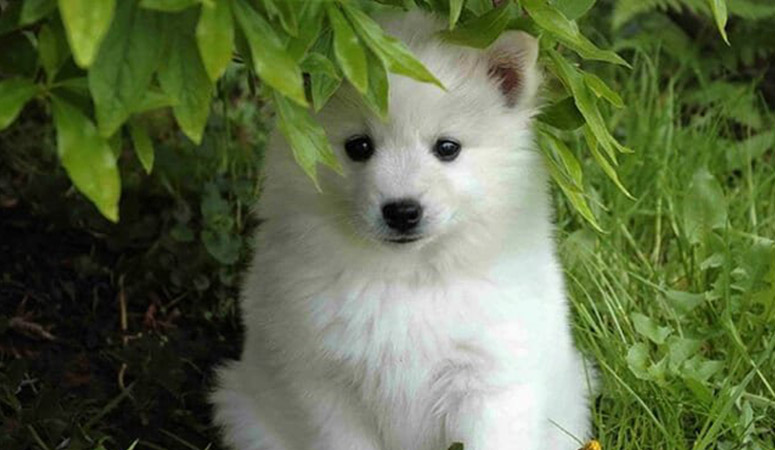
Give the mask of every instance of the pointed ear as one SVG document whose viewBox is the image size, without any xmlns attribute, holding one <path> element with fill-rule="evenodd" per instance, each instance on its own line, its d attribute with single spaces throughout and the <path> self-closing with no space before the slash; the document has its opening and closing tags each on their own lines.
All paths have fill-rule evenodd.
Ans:
<svg viewBox="0 0 775 450">
<path fill-rule="evenodd" d="M 488 67 L 488 74 L 498 85 L 509 107 L 525 104 L 530 104 L 536 93 L 540 80 L 540 76 L 536 66 L 538 54 L 538 42 L 536 38 L 522 31 L 508 31 L 503 34 L 485 51 Z"/>
</svg>

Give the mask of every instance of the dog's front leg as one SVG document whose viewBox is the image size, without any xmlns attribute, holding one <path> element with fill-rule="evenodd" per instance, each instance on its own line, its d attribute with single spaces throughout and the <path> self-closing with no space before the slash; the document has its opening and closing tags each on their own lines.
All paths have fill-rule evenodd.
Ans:
<svg viewBox="0 0 775 450">
<path fill-rule="evenodd" d="M 494 393 L 469 394 L 464 397 L 456 411 L 450 414 L 447 424 L 447 436 L 450 442 L 463 442 L 465 450 L 523 450 L 546 449 L 540 440 L 543 435 L 542 406 L 538 400 L 538 391 L 532 385 L 520 385 Z"/>
<path fill-rule="evenodd" d="M 371 415 L 360 407 L 350 394 L 339 388 L 325 385 L 318 385 L 313 387 L 308 387 L 307 398 L 310 402 L 309 409 L 314 428 L 317 430 L 315 438 L 311 444 L 310 450 L 381 450 L 374 424 L 370 420 Z"/>
</svg>

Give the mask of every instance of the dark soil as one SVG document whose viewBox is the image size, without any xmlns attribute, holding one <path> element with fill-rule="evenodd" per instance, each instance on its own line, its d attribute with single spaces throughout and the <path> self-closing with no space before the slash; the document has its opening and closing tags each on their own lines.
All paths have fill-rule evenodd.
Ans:
<svg viewBox="0 0 775 450">
<path fill-rule="evenodd" d="M 38 448 L 96 448 L 101 441 L 106 449 L 126 449 L 137 439 L 141 440 L 136 448 L 205 448 L 218 440 L 211 426 L 206 396 L 211 385 L 213 367 L 221 360 L 238 356 L 240 331 L 233 313 L 218 313 L 226 297 L 233 307 L 234 287 L 215 285 L 203 291 L 167 288 L 165 281 L 169 275 L 156 268 L 156 262 L 144 266 L 143 260 L 158 259 L 148 249 L 157 244 L 156 237 L 132 242 L 131 246 L 110 245 L 110 234 L 94 234 L 88 230 L 70 226 L 52 225 L 50 220 L 32 213 L 24 203 L 7 202 L 0 210 L 0 418 L 2 422 L 0 448 L 8 450 Z"/>
</svg>

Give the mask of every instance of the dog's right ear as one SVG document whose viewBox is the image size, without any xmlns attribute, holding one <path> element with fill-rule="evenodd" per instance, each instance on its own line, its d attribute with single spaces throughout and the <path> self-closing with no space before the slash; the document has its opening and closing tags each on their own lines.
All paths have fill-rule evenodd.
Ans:
<svg viewBox="0 0 775 450">
<path fill-rule="evenodd" d="M 493 44 L 484 51 L 488 66 L 488 75 L 498 86 L 505 99 L 507 106 L 512 107 L 528 102 L 535 96 L 540 80 L 540 76 L 537 69 L 538 45 L 538 40 L 524 31 L 506 31 Z"/>
</svg>

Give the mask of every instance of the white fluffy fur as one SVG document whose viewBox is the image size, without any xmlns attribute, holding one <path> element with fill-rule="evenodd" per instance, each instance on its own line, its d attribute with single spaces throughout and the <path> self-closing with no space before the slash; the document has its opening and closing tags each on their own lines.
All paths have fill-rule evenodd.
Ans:
<svg viewBox="0 0 775 450">
<path fill-rule="evenodd" d="M 350 93 L 338 94 L 319 116 L 344 167 L 345 177 L 324 169 L 319 193 L 295 164 L 283 138 L 274 136 L 266 160 L 266 181 L 259 211 L 265 221 L 260 228 L 253 262 L 241 298 L 247 334 L 242 359 L 220 368 L 218 388 L 213 395 L 216 422 L 223 427 L 225 441 L 236 450 L 445 450 L 454 442 L 463 442 L 466 450 L 575 449 L 588 433 L 587 383 L 582 361 L 572 342 L 562 275 L 555 253 L 547 176 L 530 130 L 539 75 L 535 65 L 536 41 L 523 33 L 508 32 L 486 51 L 442 45 L 431 32 L 442 27 L 436 20 L 417 12 L 383 24 L 406 43 L 445 85 L 448 91 L 391 74 L 390 117 L 386 123 L 376 118 Z M 380 218 L 380 206 L 385 200 L 403 197 L 417 198 L 425 208 L 422 230 L 426 238 L 411 244 L 390 244 L 381 240 L 389 231 Z M 522 80 L 516 105 L 509 108 L 487 67 L 503 55 L 518 61 Z M 371 134 L 377 150 L 365 164 L 349 161 L 342 148 L 349 135 Z M 462 153 L 452 162 L 440 162 L 429 150 L 440 135 L 461 141 Z"/>
</svg>

